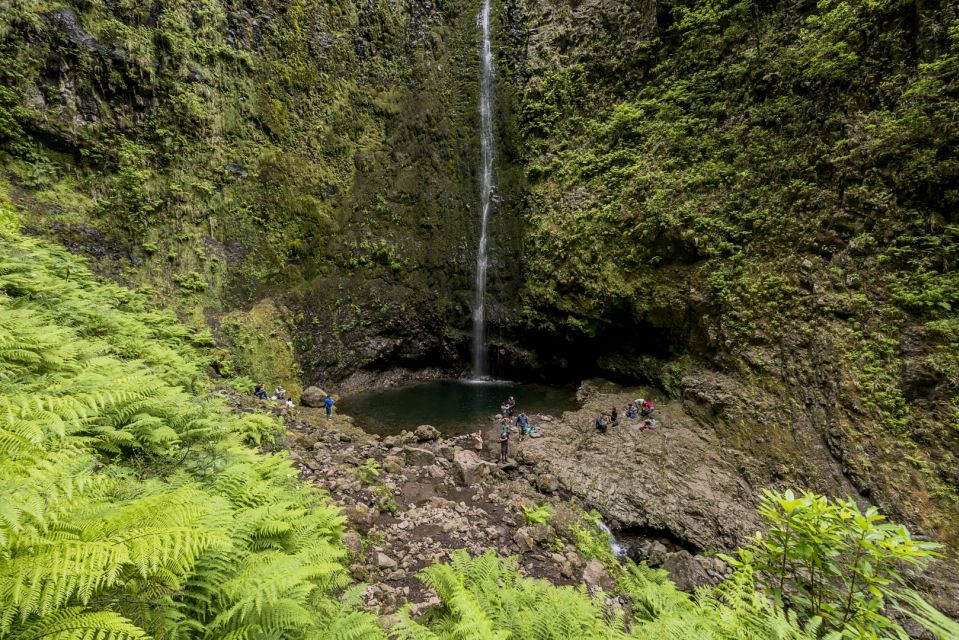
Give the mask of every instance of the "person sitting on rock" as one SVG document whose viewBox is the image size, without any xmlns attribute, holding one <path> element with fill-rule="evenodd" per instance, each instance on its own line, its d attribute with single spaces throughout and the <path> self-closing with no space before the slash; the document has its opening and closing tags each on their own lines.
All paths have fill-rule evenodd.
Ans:
<svg viewBox="0 0 959 640">
<path fill-rule="evenodd" d="M 654 406 L 652 402 L 648 400 L 643 400 L 641 404 L 641 409 L 640 413 L 642 417 L 647 417 L 651 416 L 654 411 Z"/>
<path fill-rule="evenodd" d="M 500 463 L 506 463 L 508 459 L 509 449 L 509 441 L 510 435 L 508 422 L 507 424 L 507 428 L 500 433 L 500 444 L 501 444 L 499 460 Z"/>
<path fill-rule="evenodd" d="M 609 423 L 612 428 L 618 426 L 618 414 L 617 410 L 615 406 L 612 406 L 610 414 L 610 419 Z"/>
<path fill-rule="evenodd" d="M 642 430 L 655 429 L 655 420 L 647 418 L 639 425 L 639 429 Z"/>
<path fill-rule="evenodd" d="M 594 422 L 596 430 L 601 434 L 605 434 L 607 431 L 607 427 L 603 416 L 597 415 Z"/>
<path fill-rule="evenodd" d="M 275 390 L 275 399 L 279 401 L 286 401 L 286 390 L 281 386 L 277 386 Z"/>
<path fill-rule="evenodd" d="M 264 400 L 269 399 L 262 383 L 257 383 L 255 386 L 254 395 L 258 398 Z"/>
<path fill-rule="evenodd" d="M 638 416 L 635 403 L 630 403 L 626 409 L 626 416 L 630 419 L 636 419 Z"/>
</svg>

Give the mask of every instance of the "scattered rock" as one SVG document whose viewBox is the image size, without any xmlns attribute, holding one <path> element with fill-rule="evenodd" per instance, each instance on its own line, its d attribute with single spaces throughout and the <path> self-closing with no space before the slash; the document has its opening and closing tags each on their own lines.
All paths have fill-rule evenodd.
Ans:
<svg viewBox="0 0 959 640">
<path fill-rule="evenodd" d="M 428 442 L 437 440 L 442 436 L 438 429 L 430 425 L 419 425 L 416 429 L 414 434 L 418 442 Z"/>
<path fill-rule="evenodd" d="M 557 479 L 553 474 L 545 473 L 536 477 L 535 484 L 537 488 L 545 493 L 554 493 L 558 491 L 559 487 L 559 483 Z"/>
<path fill-rule="evenodd" d="M 355 532 L 351 531 L 347 531 L 343 536 L 343 542 L 349 553 L 351 559 L 355 560 L 361 557 L 363 546 L 361 537 Z"/>
<path fill-rule="evenodd" d="M 513 541 L 521 551 L 531 551 L 536 545 L 527 528 L 525 527 L 516 531 L 513 536 Z"/>
<path fill-rule="evenodd" d="M 428 449 L 413 447 L 404 447 L 403 453 L 406 463 L 415 466 L 427 466 L 432 465 L 435 461 L 436 457 L 434 452 Z"/>
<path fill-rule="evenodd" d="M 398 456 L 392 455 L 387 455 L 382 464 L 382 469 L 388 473 L 395 474 L 401 473 L 404 463 L 403 459 Z"/>
<path fill-rule="evenodd" d="M 591 590 L 596 590 L 601 589 L 605 591 L 610 591 L 614 589 L 615 583 L 602 564 L 598 559 L 592 558 L 586 565 L 583 571 L 582 580 Z"/>
<path fill-rule="evenodd" d="M 383 569 L 395 569 L 398 565 L 397 561 L 382 552 L 378 552 L 376 555 L 376 565 Z"/>
</svg>

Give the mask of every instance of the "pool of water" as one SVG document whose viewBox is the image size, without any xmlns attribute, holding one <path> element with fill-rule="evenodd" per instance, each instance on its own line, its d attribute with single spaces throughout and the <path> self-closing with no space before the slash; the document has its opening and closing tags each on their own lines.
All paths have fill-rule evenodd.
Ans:
<svg viewBox="0 0 959 640">
<path fill-rule="evenodd" d="M 450 380 L 442 380 L 366 392 L 345 397 L 336 405 L 339 410 L 355 419 L 357 425 L 369 432 L 381 435 L 395 435 L 404 430 L 412 430 L 423 423 L 432 425 L 447 435 L 456 435 L 475 431 L 479 425 L 501 411 L 500 407 L 511 394 L 517 401 L 516 413 L 559 415 L 564 411 L 578 408 L 573 388 L 495 381 L 481 382 Z"/>
</svg>

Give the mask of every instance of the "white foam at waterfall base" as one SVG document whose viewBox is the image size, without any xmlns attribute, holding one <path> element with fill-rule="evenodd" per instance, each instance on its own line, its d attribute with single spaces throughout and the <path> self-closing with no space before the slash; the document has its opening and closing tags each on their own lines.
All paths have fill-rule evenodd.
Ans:
<svg viewBox="0 0 959 640">
<path fill-rule="evenodd" d="M 482 44 L 480 52 L 481 64 L 479 94 L 480 128 L 479 132 L 481 144 L 480 163 L 480 229 L 476 260 L 472 328 L 473 377 L 479 380 L 488 376 L 488 350 L 486 332 L 486 291 L 488 260 L 488 223 L 493 196 L 494 184 L 494 165 L 493 115 L 492 110 L 494 73 L 490 26 L 490 0 L 484 0 L 483 7 L 477 19 L 482 32 Z"/>
</svg>

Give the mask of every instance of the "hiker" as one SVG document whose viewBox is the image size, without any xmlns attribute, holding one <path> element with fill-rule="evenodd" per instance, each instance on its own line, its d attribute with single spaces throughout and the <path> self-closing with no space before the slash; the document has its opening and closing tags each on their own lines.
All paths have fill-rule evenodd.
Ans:
<svg viewBox="0 0 959 640">
<path fill-rule="evenodd" d="M 333 406 L 335 403 L 332 397 L 328 393 L 324 401 L 324 404 L 328 420 L 332 419 L 333 410 Z"/>
<path fill-rule="evenodd" d="M 507 409 L 507 415 L 512 418 L 513 413 L 516 403 L 514 396 L 510 396 L 507 401 L 505 405 Z"/>
<path fill-rule="evenodd" d="M 501 421 L 500 425 L 501 429 L 501 433 L 507 433 L 511 432 L 511 426 L 508 418 L 504 416 Z"/>
<path fill-rule="evenodd" d="M 522 441 L 528 436 L 530 435 L 531 431 L 529 423 L 529 418 L 525 413 L 521 413 L 516 419 L 516 426 L 519 431 L 520 435 L 519 440 Z"/>
<path fill-rule="evenodd" d="M 499 459 L 500 463 L 506 463 L 508 459 L 509 449 L 509 439 L 510 435 L 508 422 L 505 428 L 500 435 L 500 442 L 501 446 Z"/>
<path fill-rule="evenodd" d="M 269 399 L 265 390 L 262 383 L 257 383 L 255 386 L 254 395 L 258 398 L 264 400 Z"/>
<path fill-rule="evenodd" d="M 275 399 L 279 401 L 286 401 L 286 390 L 281 386 L 277 386 L 275 390 Z"/>
<path fill-rule="evenodd" d="M 472 434 L 473 444 L 474 449 L 478 452 L 482 452 L 484 443 L 481 430 L 479 430 Z"/>
<path fill-rule="evenodd" d="M 615 406 L 611 407 L 610 420 L 610 426 L 614 427 L 618 426 L 618 414 L 617 410 Z"/>
<path fill-rule="evenodd" d="M 595 419 L 595 427 L 598 432 L 602 434 L 605 434 L 607 430 L 607 426 L 602 415 L 597 415 Z"/>
</svg>

